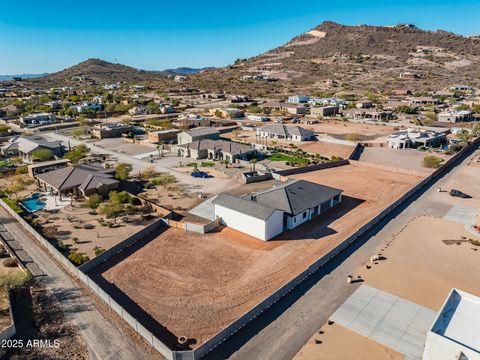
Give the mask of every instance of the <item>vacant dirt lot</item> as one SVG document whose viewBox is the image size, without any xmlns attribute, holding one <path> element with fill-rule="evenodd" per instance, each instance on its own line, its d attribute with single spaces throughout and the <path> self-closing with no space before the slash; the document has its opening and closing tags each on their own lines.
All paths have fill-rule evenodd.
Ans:
<svg viewBox="0 0 480 360">
<path fill-rule="evenodd" d="M 324 325 L 319 331 L 310 338 L 308 342 L 295 356 L 293 360 L 336 360 L 340 359 L 345 360 L 400 360 L 405 359 L 403 355 L 372 340 L 348 329 L 340 325 L 335 324 L 331 325 Z"/>
<path fill-rule="evenodd" d="M 378 147 L 365 147 L 362 153 L 359 160 L 388 166 L 401 168 L 416 171 L 423 172 L 426 174 L 430 174 L 437 169 L 430 169 L 423 166 L 423 161 L 424 157 L 433 155 L 445 159 L 446 162 L 451 156 L 447 156 L 442 154 L 419 151 L 415 149 L 406 149 L 402 150 Z"/>
<path fill-rule="evenodd" d="M 474 198 L 468 199 L 454 198 L 445 193 L 433 193 L 431 201 L 433 207 L 443 210 L 436 216 L 424 216 L 415 218 L 405 225 L 404 230 L 388 239 L 391 244 L 387 247 L 382 247 L 377 250 L 387 259 L 381 261 L 368 270 L 364 267 L 358 269 L 358 275 L 362 276 L 367 284 L 430 308 L 436 310 L 440 308 L 449 292 L 454 287 L 480 296 L 480 287 L 476 276 L 468 276 L 468 274 L 478 274 L 480 270 L 480 248 L 462 240 L 480 240 L 480 236 L 476 237 L 465 229 L 465 224 L 442 218 L 452 205 L 480 209 L 480 163 L 473 161 L 458 170 L 454 177 L 450 178 L 444 187 L 447 191 L 453 188 L 462 190 Z M 442 240 L 460 240 L 450 245 L 445 244 Z"/>
<path fill-rule="evenodd" d="M 172 334 L 195 339 L 200 344 L 236 319 L 341 242 L 392 202 L 422 179 L 416 177 L 349 166 L 344 166 L 295 176 L 297 177 L 344 189 L 344 201 L 334 209 L 292 231 L 287 232 L 272 241 L 264 242 L 228 228 L 204 235 L 194 234 L 171 228 L 163 232 L 143 247 L 126 258 L 113 260 L 98 270 L 109 283 L 109 287 L 115 287 L 135 302 Z"/>
<path fill-rule="evenodd" d="M 330 120 L 326 121 L 322 121 L 318 124 L 308 125 L 304 125 L 308 128 L 313 128 L 317 132 L 332 135 L 338 135 L 334 137 L 340 138 L 345 135 L 350 134 L 359 134 L 366 137 L 373 138 L 381 138 L 394 131 L 394 127 L 390 125 L 375 125 L 358 123 L 335 120 Z"/>
</svg>

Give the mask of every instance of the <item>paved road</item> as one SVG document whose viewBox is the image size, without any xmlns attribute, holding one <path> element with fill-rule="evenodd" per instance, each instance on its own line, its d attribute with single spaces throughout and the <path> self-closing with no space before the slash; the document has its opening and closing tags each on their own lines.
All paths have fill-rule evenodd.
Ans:
<svg viewBox="0 0 480 360">
<path fill-rule="evenodd" d="M 107 320 L 103 316 L 95 307 L 92 301 L 77 288 L 73 284 L 70 278 L 50 257 L 40 246 L 25 233 L 21 227 L 4 209 L 0 207 L 0 221 L 8 231 L 39 267 L 45 275 L 36 279 L 55 294 L 68 317 L 79 331 L 87 346 L 92 359 L 105 360 L 115 360 L 120 359 L 127 360 L 150 359 L 151 355 L 145 354 L 125 335 Z"/>
<path fill-rule="evenodd" d="M 80 144 L 85 144 L 93 153 L 109 155 L 116 158 L 120 162 L 131 164 L 134 172 L 138 172 L 142 171 L 148 167 L 153 166 L 160 172 L 168 173 L 174 175 L 177 179 L 179 181 L 186 185 L 189 190 L 192 191 L 207 193 L 209 194 L 221 191 L 227 187 L 230 179 L 216 178 L 201 179 L 199 178 L 192 178 L 189 174 L 177 171 L 169 167 L 164 166 L 160 163 L 157 162 L 151 163 L 147 160 L 140 159 L 127 154 L 121 153 L 106 149 L 92 143 L 72 138 L 56 133 L 48 133 L 42 134 L 49 139 L 63 142 L 65 144 L 70 143 L 71 146 L 76 146 Z"/>
<path fill-rule="evenodd" d="M 347 275 L 355 273 L 357 268 L 369 260 L 379 246 L 389 240 L 393 234 L 399 231 L 410 218 L 420 215 L 443 216 L 449 208 L 432 200 L 430 195 L 436 192 L 436 187 L 441 186 L 459 170 L 457 166 L 401 212 L 393 217 L 390 222 L 370 237 L 350 248 L 349 252 L 329 263 L 323 270 L 319 271 L 289 295 L 263 314 L 256 322 L 242 330 L 209 355 L 208 359 L 254 359 L 271 360 L 291 359 L 317 330 L 325 323 L 333 312 L 358 288 L 359 284 L 347 284 Z M 464 165 L 473 155 L 464 160 Z"/>
</svg>

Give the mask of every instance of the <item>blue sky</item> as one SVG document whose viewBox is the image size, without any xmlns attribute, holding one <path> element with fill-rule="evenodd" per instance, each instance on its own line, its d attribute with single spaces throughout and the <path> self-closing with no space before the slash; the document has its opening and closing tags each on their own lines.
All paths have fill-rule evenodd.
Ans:
<svg viewBox="0 0 480 360">
<path fill-rule="evenodd" d="M 75 2 L 36 0 L 0 0 L 0 74 L 52 72 L 62 69 L 92 57 L 113 61 L 144 69 L 155 70 L 183 66 L 198 67 L 227 65 L 236 59 L 252 56 L 284 43 L 294 36 L 306 31 L 325 20 L 330 20 L 349 25 L 363 24 L 386 25 L 401 23 L 411 23 L 428 30 L 442 29 L 466 35 L 480 32 L 480 1 L 444 1 L 418 0 L 389 2 L 385 1 L 346 1 L 340 2 L 316 0 L 290 1 L 279 0 L 205 1 L 167 1 L 84 0 Z"/>
</svg>

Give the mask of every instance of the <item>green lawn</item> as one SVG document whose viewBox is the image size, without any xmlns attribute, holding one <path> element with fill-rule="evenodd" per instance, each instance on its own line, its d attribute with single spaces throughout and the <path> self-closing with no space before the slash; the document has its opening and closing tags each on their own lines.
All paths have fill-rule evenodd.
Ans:
<svg viewBox="0 0 480 360">
<path fill-rule="evenodd" d="M 193 162 L 192 163 L 188 163 L 187 166 L 192 167 L 196 167 L 194 166 L 201 167 L 212 167 L 216 165 L 212 162 L 196 162 L 198 163 Z"/>
<path fill-rule="evenodd" d="M 287 155 L 283 153 L 274 153 L 274 154 L 266 158 L 271 161 L 280 161 L 301 163 L 305 163 L 306 161 L 306 159 L 302 157 L 295 157 L 295 158 L 289 155 Z"/>
</svg>

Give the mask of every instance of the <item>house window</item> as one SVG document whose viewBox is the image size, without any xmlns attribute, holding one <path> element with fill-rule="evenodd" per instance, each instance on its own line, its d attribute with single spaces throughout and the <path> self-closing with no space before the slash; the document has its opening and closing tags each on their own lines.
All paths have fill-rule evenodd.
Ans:
<svg viewBox="0 0 480 360">
<path fill-rule="evenodd" d="M 307 216 L 307 214 L 306 210 L 303 214 L 303 218 L 304 220 Z"/>
<path fill-rule="evenodd" d="M 294 223 L 296 223 L 296 217 L 294 217 L 293 220 Z"/>
</svg>

